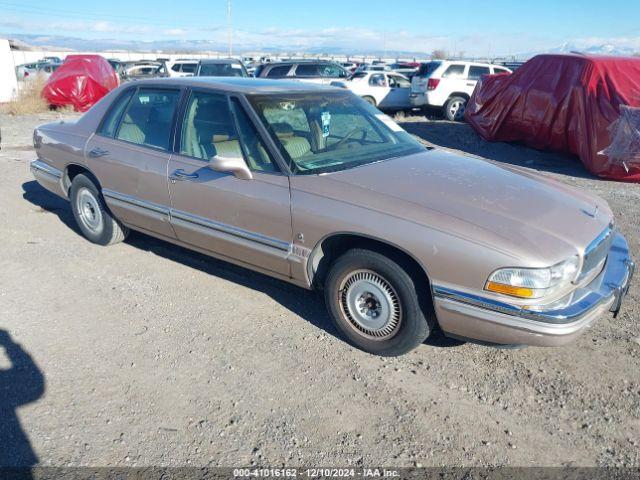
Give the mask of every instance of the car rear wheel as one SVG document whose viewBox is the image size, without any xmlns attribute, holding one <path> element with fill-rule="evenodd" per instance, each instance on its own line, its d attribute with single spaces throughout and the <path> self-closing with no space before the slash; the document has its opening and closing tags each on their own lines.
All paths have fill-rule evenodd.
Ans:
<svg viewBox="0 0 640 480">
<path fill-rule="evenodd" d="M 434 315 L 424 308 L 420 299 L 424 297 L 421 287 L 428 288 L 415 280 L 402 265 L 402 261 L 370 250 L 353 248 L 337 259 L 329 270 L 325 283 L 325 300 L 333 322 L 340 333 L 354 346 L 370 353 L 386 356 L 397 356 L 408 352 L 423 342 L 429 335 L 435 323 Z"/>
<path fill-rule="evenodd" d="M 450 121 L 462 121 L 464 117 L 464 113 L 466 108 L 467 99 L 463 97 L 458 96 L 454 96 L 449 99 L 445 105 L 444 110 L 445 117 Z"/>
<path fill-rule="evenodd" d="M 82 233 L 89 241 L 101 245 L 110 245 L 124 240 L 128 234 L 128 229 L 111 215 L 98 188 L 90 178 L 83 174 L 79 174 L 73 179 L 70 190 L 70 199 L 73 215 Z"/>
<path fill-rule="evenodd" d="M 376 100 L 373 97 L 369 96 L 363 96 L 362 98 L 368 103 L 374 106 L 377 106 Z"/>
</svg>

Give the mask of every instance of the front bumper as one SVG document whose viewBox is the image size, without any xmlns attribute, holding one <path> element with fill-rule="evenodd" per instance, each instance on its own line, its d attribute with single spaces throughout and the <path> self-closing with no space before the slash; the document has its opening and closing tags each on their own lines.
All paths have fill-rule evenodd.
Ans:
<svg viewBox="0 0 640 480">
<path fill-rule="evenodd" d="M 614 239 L 603 271 L 587 285 L 577 289 L 559 301 L 539 309 L 525 308 L 485 297 L 440 286 L 433 286 L 434 303 L 439 323 L 444 332 L 451 335 L 490 343 L 547 346 L 563 345 L 572 341 L 584 331 L 594 320 L 607 311 L 613 312 L 615 318 L 620 309 L 622 301 L 628 290 L 634 271 L 634 264 L 630 256 L 626 240 L 619 232 Z"/>
</svg>

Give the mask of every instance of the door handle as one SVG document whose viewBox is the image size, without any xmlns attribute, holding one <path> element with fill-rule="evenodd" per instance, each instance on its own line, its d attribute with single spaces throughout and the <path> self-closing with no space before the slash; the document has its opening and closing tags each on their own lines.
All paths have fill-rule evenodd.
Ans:
<svg viewBox="0 0 640 480">
<path fill-rule="evenodd" d="M 468 86 L 475 86 L 475 83 L 472 82 L 470 83 L 465 84 Z"/>
<path fill-rule="evenodd" d="M 96 158 L 108 155 L 109 153 L 110 152 L 99 147 L 94 148 L 88 152 L 88 155 L 93 158 Z"/>
<path fill-rule="evenodd" d="M 192 174 L 187 173 L 182 169 L 177 169 L 173 174 L 173 178 L 176 179 L 180 180 L 191 179 L 196 179 L 200 176 L 196 173 L 190 173 Z"/>
</svg>

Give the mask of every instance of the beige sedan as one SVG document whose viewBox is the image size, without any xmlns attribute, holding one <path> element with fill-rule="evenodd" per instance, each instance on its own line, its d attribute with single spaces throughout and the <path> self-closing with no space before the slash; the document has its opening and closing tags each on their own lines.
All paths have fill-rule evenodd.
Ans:
<svg viewBox="0 0 640 480">
<path fill-rule="evenodd" d="M 330 317 L 347 340 L 359 348 L 381 355 L 402 355 L 420 344 L 437 328 L 449 336 L 488 343 L 551 346 L 570 342 L 604 312 L 617 313 L 634 270 L 625 239 L 616 229 L 611 211 L 603 199 L 513 167 L 425 148 L 376 108 L 344 89 L 261 79 L 183 78 L 131 82 L 113 91 L 76 122 L 41 125 L 33 134 L 37 157 L 30 168 L 42 186 L 69 200 L 76 220 L 86 239 L 104 246 L 124 239 L 130 228 L 255 270 L 308 289 L 323 289 Z"/>
</svg>

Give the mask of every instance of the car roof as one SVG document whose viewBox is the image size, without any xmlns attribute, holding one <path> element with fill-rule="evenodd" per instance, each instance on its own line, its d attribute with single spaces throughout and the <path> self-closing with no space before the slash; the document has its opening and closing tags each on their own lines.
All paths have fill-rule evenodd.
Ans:
<svg viewBox="0 0 640 480">
<path fill-rule="evenodd" d="M 146 85 L 155 87 L 168 86 L 181 86 L 199 88 L 209 88 L 213 90 L 242 93 L 247 94 L 273 94 L 293 92 L 297 93 L 325 91 L 329 91 L 344 92 L 344 89 L 323 85 L 293 81 L 246 77 L 175 77 L 171 78 L 160 78 L 141 81 L 136 81 L 136 85 Z"/>
<path fill-rule="evenodd" d="M 443 65 L 446 64 L 460 64 L 474 66 L 491 67 L 496 66 L 494 67 L 507 68 L 501 65 L 473 61 L 463 60 L 433 60 L 436 61 L 440 61 Z"/>
<path fill-rule="evenodd" d="M 241 63 L 241 60 L 234 59 L 230 58 L 224 58 L 222 59 L 202 59 L 201 58 L 200 63 L 205 64 L 226 64 L 237 63 Z"/>
<path fill-rule="evenodd" d="M 330 60 L 324 60 L 304 59 L 298 60 L 291 60 L 275 62 L 271 62 L 265 65 L 271 66 L 286 65 L 303 64 L 312 63 L 316 64 L 320 63 L 320 64 L 324 63 L 329 64 L 336 64 L 338 63 Z"/>
</svg>

